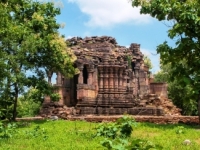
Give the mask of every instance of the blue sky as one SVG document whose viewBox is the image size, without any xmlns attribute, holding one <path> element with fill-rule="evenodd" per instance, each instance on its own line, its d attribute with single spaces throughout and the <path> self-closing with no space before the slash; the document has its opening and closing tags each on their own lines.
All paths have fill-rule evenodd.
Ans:
<svg viewBox="0 0 200 150">
<path fill-rule="evenodd" d="M 153 64 L 152 73 L 156 73 L 159 69 L 159 55 L 152 55 L 156 53 L 156 47 L 160 44 L 166 40 L 170 41 L 167 36 L 167 32 L 168 28 L 164 22 L 160 22 L 153 18 L 148 15 L 140 15 L 139 8 L 132 8 L 130 0 L 53 0 L 58 5 L 62 4 L 61 10 L 61 14 L 57 18 L 57 22 L 65 25 L 64 29 L 60 29 L 60 33 L 64 35 L 67 38 L 78 36 L 83 38 L 87 36 L 101 36 L 105 35 L 114 37 L 117 41 L 119 45 L 128 46 L 132 43 L 136 43 L 141 44 L 141 51 L 149 56 Z"/>
</svg>

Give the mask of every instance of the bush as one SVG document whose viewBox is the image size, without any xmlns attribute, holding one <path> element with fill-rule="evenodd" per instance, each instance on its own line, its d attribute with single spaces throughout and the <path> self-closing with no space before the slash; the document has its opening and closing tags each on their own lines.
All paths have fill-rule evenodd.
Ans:
<svg viewBox="0 0 200 150">
<path fill-rule="evenodd" d="M 118 137 L 124 137 L 122 138 L 130 137 L 131 134 L 133 130 L 132 126 L 137 124 L 136 123 L 135 121 L 132 117 L 128 116 L 123 116 L 123 117 L 118 119 L 116 122 L 117 123 L 109 123 L 105 124 L 105 123 L 99 125 L 99 127 L 97 127 L 97 131 L 96 136 L 103 136 L 107 138 L 111 138 L 114 139 Z"/>
<path fill-rule="evenodd" d="M 16 132 L 16 130 L 15 130 L 17 126 L 16 125 L 15 123 L 9 123 L 7 124 L 0 122 L 0 139 L 7 139 L 12 137 Z"/>
<path fill-rule="evenodd" d="M 30 100 L 23 101 L 19 101 L 18 107 L 17 110 L 17 116 L 20 117 L 31 117 L 37 115 L 39 112 L 41 104 L 41 102 L 34 102 L 34 101 L 30 99 Z"/>
<path fill-rule="evenodd" d="M 97 136 L 101 136 L 105 137 L 103 141 L 101 141 L 102 146 L 106 147 L 109 150 L 148 150 L 152 149 L 157 150 L 161 150 L 162 148 L 161 146 L 157 145 L 155 145 L 151 142 L 147 140 L 139 139 L 135 139 L 131 140 L 130 138 L 133 130 L 133 126 L 136 126 L 136 123 L 134 119 L 130 116 L 122 116 L 124 117 L 120 118 L 114 123 L 101 124 L 97 129 L 96 137 Z"/>
<path fill-rule="evenodd" d="M 20 97 L 19 97 L 18 101 L 17 112 L 17 117 L 29 117 L 37 115 L 39 113 L 40 107 L 42 103 L 44 98 L 43 97 L 43 96 L 40 91 L 34 88 L 30 88 L 25 94 Z"/>
</svg>

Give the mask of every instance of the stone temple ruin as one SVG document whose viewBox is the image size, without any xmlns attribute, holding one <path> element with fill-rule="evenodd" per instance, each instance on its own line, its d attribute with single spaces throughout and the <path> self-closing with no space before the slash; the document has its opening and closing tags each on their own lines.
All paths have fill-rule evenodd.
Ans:
<svg viewBox="0 0 200 150">
<path fill-rule="evenodd" d="M 83 39 L 79 37 L 75 37 L 71 39 L 67 40 L 67 42 L 76 56 L 77 58 L 74 65 L 79 71 L 79 73 L 70 79 L 65 78 L 58 72 L 55 86 L 58 87 L 58 91 L 61 97 L 60 101 L 56 103 L 51 102 L 47 96 L 45 100 L 41 112 L 42 115 L 57 115 L 63 117 L 65 117 L 70 114 L 77 114 L 84 115 L 88 114 L 103 115 L 132 114 L 133 115 L 157 115 L 157 116 L 169 114 L 180 114 L 180 110 L 173 105 L 171 101 L 167 97 L 167 85 L 164 83 L 155 83 L 151 82 L 151 75 L 148 66 L 144 65 L 143 55 L 140 50 L 140 45 L 138 44 L 132 43 L 129 48 L 123 46 L 119 46 L 114 38 L 106 36 L 99 37 L 93 36 L 95 37 L 87 37 Z"/>
</svg>

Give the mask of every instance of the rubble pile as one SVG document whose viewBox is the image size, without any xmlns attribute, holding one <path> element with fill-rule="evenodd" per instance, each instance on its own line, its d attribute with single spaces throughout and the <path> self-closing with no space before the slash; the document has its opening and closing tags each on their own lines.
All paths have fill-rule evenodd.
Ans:
<svg viewBox="0 0 200 150">
<path fill-rule="evenodd" d="M 140 44 L 134 43 L 130 44 L 129 48 L 117 44 L 115 38 L 107 36 L 94 36 L 85 38 L 75 37 L 67 40 L 66 42 L 68 46 L 75 55 L 77 59 L 74 63 L 74 67 L 76 68 L 76 75 L 69 79 L 65 77 L 59 72 L 55 73 L 57 74 L 55 87 L 58 88 L 56 92 L 60 95 L 60 99 L 58 103 L 48 102 L 47 104 L 47 98 L 44 102 L 44 104 L 41 110 L 41 114 L 46 117 L 57 115 L 60 118 L 66 118 L 71 115 L 121 115 L 125 113 L 133 115 L 159 116 L 170 115 L 180 115 L 180 109 L 176 108 L 170 100 L 166 98 L 167 96 L 167 87 L 165 83 L 152 83 L 151 81 L 149 68 L 147 64 L 145 64 L 142 52 L 140 50 Z M 50 82 L 51 75 L 47 78 Z"/>
<path fill-rule="evenodd" d="M 65 105 L 61 104 L 58 102 L 48 102 L 50 103 L 45 103 L 43 104 L 41 109 L 40 112 L 40 116 L 41 116 L 45 118 L 51 118 L 53 116 L 57 116 L 59 118 L 66 119 L 70 117 L 71 115 L 75 115 L 79 112 L 76 112 L 79 110 L 77 110 L 73 107 L 68 107 Z"/>
<path fill-rule="evenodd" d="M 90 37 L 83 38 L 79 37 L 75 37 L 67 40 L 68 45 L 74 52 L 76 56 L 82 56 L 77 58 L 80 58 L 78 59 L 86 57 L 87 60 L 90 56 L 91 61 L 95 57 L 103 57 L 104 52 L 106 51 L 111 54 L 111 59 L 113 59 L 119 57 L 126 57 L 127 55 L 132 56 L 133 50 L 134 49 L 136 55 L 135 56 L 135 60 L 137 56 L 139 60 L 141 56 L 142 58 L 143 56 L 143 54 L 137 48 L 137 46 L 135 47 L 133 46 L 137 45 L 139 46 L 138 44 L 131 45 L 130 48 L 126 48 L 128 47 L 118 45 L 115 38 L 107 36 L 103 36 L 99 37 L 98 36 L 94 36 Z M 118 61 L 120 60 L 115 60 Z"/>
<path fill-rule="evenodd" d="M 149 94 L 145 96 L 144 96 L 140 103 L 142 105 L 148 107 L 154 106 L 157 107 L 162 108 L 164 112 L 162 112 L 166 115 L 181 115 L 181 109 L 177 108 L 170 99 L 169 99 L 165 97 L 159 96 L 155 94 Z"/>
</svg>

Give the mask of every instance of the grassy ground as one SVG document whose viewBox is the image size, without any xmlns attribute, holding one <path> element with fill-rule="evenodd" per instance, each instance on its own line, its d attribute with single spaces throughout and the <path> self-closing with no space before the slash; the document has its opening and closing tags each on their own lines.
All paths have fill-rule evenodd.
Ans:
<svg viewBox="0 0 200 150">
<path fill-rule="evenodd" d="M 20 126 L 17 130 L 17 134 L 10 139 L 6 139 L 0 140 L 0 149 L 5 150 L 9 149 L 10 150 L 71 150 L 99 150 L 104 149 L 99 142 L 104 139 L 100 137 L 94 137 L 95 129 L 98 125 L 97 123 L 91 123 L 83 121 L 71 121 L 59 120 L 57 121 L 37 121 L 26 123 L 20 123 Z M 156 144 L 162 145 L 165 150 L 200 150 L 200 131 L 197 127 L 193 126 L 180 125 L 159 125 L 147 123 L 138 123 L 137 127 L 134 128 L 131 138 L 139 138 L 146 139 Z M 191 141 L 191 145 L 184 145 L 182 141 L 188 139 Z"/>
</svg>

